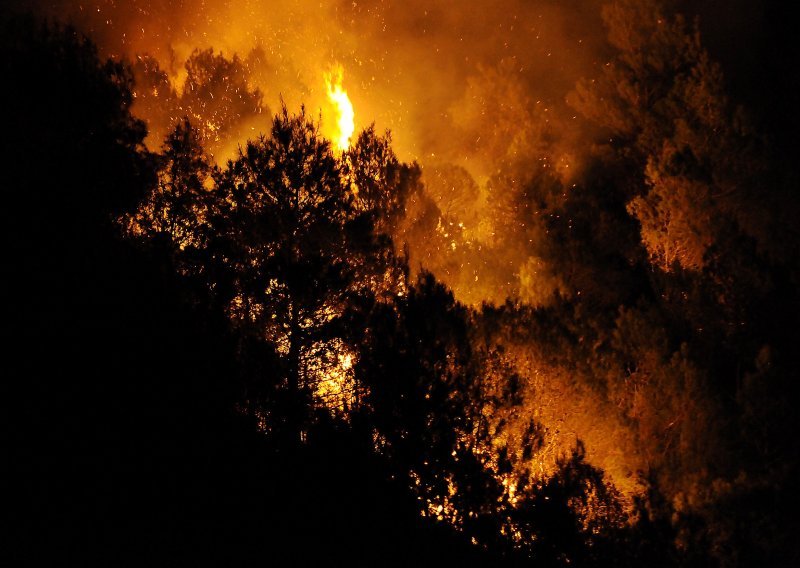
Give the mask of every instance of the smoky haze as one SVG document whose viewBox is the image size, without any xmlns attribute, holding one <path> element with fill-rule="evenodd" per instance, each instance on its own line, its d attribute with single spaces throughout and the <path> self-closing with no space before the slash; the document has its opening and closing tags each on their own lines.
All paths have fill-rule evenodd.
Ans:
<svg viewBox="0 0 800 568">
<path fill-rule="evenodd" d="M 485 149 L 476 141 L 479 131 L 491 127 L 494 112 L 481 106 L 493 101 L 511 109 L 538 101 L 554 111 L 581 76 L 592 75 L 592 67 L 602 60 L 603 31 L 599 1 L 579 2 L 484 0 L 457 5 L 444 1 L 296 1 L 280 2 L 175 0 L 166 2 L 43 2 L 39 12 L 73 24 L 90 35 L 99 45 L 103 55 L 131 57 L 145 53 L 153 55 L 177 83 L 181 77 L 185 61 L 194 49 L 213 48 L 229 56 L 235 53 L 244 58 L 255 49 L 263 54 L 249 69 L 268 106 L 274 109 L 282 96 L 291 110 L 302 103 L 315 112 L 324 106 L 323 72 L 336 61 L 345 66 L 345 87 L 355 107 L 357 130 L 375 122 L 378 130 L 391 129 L 399 156 L 407 160 L 458 162 L 479 177 L 490 170 Z M 484 101 L 470 84 L 482 80 L 484 72 L 503 66 L 503 80 L 515 83 L 513 89 L 497 89 L 522 100 Z"/>
<path fill-rule="evenodd" d="M 162 84 L 141 81 L 133 110 L 148 122 L 151 134 L 147 144 L 157 150 L 165 134 L 185 112 L 202 124 L 208 114 L 237 115 L 235 128 L 225 128 L 219 119 L 211 128 L 216 139 L 206 145 L 219 163 L 235 156 L 238 146 L 269 129 L 271 116 L 284 102 L 293 113 L 302 105 L 321 118 L 323 134 L 334 139 L 330 124 L 335 123 L 323 78 L 335 64 L 343 66 L 343 86 L 354 106 L 356 132 L 374 123 L 378 131 L 390 130 L 399 159 L 420 162 L 428 195 L 444 216 L 417 224 L 437 228 L 440 238 L 434 243 L 424 231 L 410 231 L 395 240 L 398 247 L 409 245 L 411 267 L 431 270 L 466 303 L 499 302 L 513 296 L 536 305 L 546 305 L 556 294 L 569 295 L 581 289 L 579 284 L 567 286 L 545 251 L 551 238 L 544 228 L 532 231 L 529 222 L 508 231 L 508 221 L 522 205 L 513 196 L 533 197 L 523 187 L 540 178 L 540 204 L 585 179 L 582 166 L 591 158 L 596 131 L 566 102 L 580 79 L 598 77 L 614 55 L 601 14 L 604 0 L 481 0 L 459 4 L 442 0 L 288 1 L 172 0 L 165 2 L 104 0 L 87 3 L 70 0 L 23 7 L 76 26 L 98 43 L 102 55 L 138 62 L 147 54 L 165 75 Z M 211 50 L 229 60 L 237 55 L 243 68 L 235 81 L 228 76 L 236 67 L 225 68 L 210 82 L 228 81 L 240 100 L 226 108 L 213 99 L 225 93 L 213 87 L 193 101 L 168 104 L 163 98 L 167 85 L 178 92 L 191 85 L 187 63 L 197 50 Z M 724 16 L 725 8 L 710 0 L 694 6 L 723 61 L 737 61 L 726 32 L 744 33 L 741 20 L 762 10 L 744 1 L 736 5 L 741 17 Z M 408 215 L 429 216 L 430 207 L 422 203 Z M 686 12 L 687 5 L 671 5 Z"/>
<path fill-rule="evenodd" d="M 185 77 L 184 65 L 193 50 L 213 48 L 227 56 L 257 54 L 247 60 L 251 81 L 262 91 L 267 108 L 276 109 L 282 97 L 291 110 L 304 104 L 314 113 L 326 111 L 323 75 L 333 63 L 342 63 L 345 73 L 344 85 L 354 105 L 357 131 L 374 122 L 379 131 L 391 129 L 399 158 L 428 164 L 455 163 L 466 168 L 479 181 L 498 169 L 498 160 L 509 148 L 497 148 L 502 140 L 531 134 L 507 131 L 522 122 L 524 112 L 541 115 L 561 137 L 576 138 L 571 109 L 565 108 L 564 99 L 581 77 L 593 77 L 610 56 L 601 15 L 602 0 L 479 0 L 461 4 L 440 0 L 287 1 L 171 0 L 162 2 L 101 0 L 87 3 L 74 0 L 53 2 L 19 2 L 20 6 L 74 25 L 97 41 L 103 55 L 130 58 L 146 53 L 155 57 L 177 86 Z M 741 21 L 759 17 L 762 11 L 751 2 L 738 2 L 732 14 L 712 0 L 689 7 L 701 14 L 705 35 L 718 39 L 746 33 Z M 719 40 L 722 58 L 734 61 L 730 44 Z M 256 123 L 248 131 L 255 134 L 269 125 L 268 114 L 261 127 Z M 542 156 L 524 156 L 529 162 Z"/>
</svg>

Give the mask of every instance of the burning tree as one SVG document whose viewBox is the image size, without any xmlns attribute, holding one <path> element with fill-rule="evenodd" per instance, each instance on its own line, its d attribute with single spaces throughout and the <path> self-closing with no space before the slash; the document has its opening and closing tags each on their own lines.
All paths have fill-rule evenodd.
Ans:
<svg viewBox="0 0 800 568">
<path fill-rule="evenodd" d="M 161 69 L 158 60 L 148 55 L 138 55 L 132 67 L 136 81 L 133 92 L 134 99 L 133 112 L 138 115 L 147 117 L 150 133 L 148 144 L 157 143 L 184 120 L 189 120 L 197 130 L 204 148 L 213 154 L 233 155 L 237 143 L 247 139 L 249 134 L 254 134 L 253 123 L 261 121 L 264 114 L 269 116 L 269 112 L 262 100 L 263 96 L 259 88 L 251 86 L 249 67 L 236 54 L 229 58 L 210 49 L 193 51 L 177 78 L 171 78 L 167 72 Z"/>
<path fill-rule="evenodd" d="M 352 196 L 343 186 L 338 162 L 333 155 L 328 141 L 319 136 L 317 128 L 303 113 L 291 118 L 285 110 L 275 118 L 270 135 L 249 143 L 239 156 L 219 178 L 217 187 L 219 208 L 212 223 L 215 227 L 212 249 L 216 264 L 227 272 L 229 311 L 232 318 L 249 333 L 262 336 L 274 346 L 284 365 L 280 373 L 289 393 L 292 405 L 297 406 L 314 379 L 315 363 L 309 357 L 314 347 L 332 340 L 354 277 L 346 235 L 348 222 L 353 219 Z M 299 409 L 288 414 L 292 429 L 299 427 Z"/>
<path fill-rule="evenodd" d="M 365 298 L 402 289 L 403 275 L 391 252 L 391 240 L 375 231 L 376 222 L 401 179 L 402 168 L 388 149 L 388 141 L 369 131 L 361 136 L 353 152 L 373 155 L 369 189 L 362 167 L 345 169 L 346 157 L 338 158 L 304 110 L 294 117 L 285 109 L 274 118 L 270 134 L 251 141 L 223 171 L 212 167 L 202 151 L 199 133 L 187 122 L 177 127 L 165 144 L 159 183 L 128 222 L 132 234 L 169 240 L 173 257 L 182 273 L 202 281 L 213 303 L 225 311 L 242 337 L 271 346 L 277 366 L 248 389 L 248 405 L 260 413 L 264 402 L 278 395 L 286 412 L 280 417 L 273 413 L 270 428 L 283 421 L 289 430 L 297 432 L 305 421 L 303 408 L 313 408 L 312 399 L 334 411 L 345 411 L 356 403 L 358 392 L 352 373 L 357 354 L 351 346 L 362 332 L 345 321 Z M 363 189 L 358 200 L 358 183 Z"/>
</svg>

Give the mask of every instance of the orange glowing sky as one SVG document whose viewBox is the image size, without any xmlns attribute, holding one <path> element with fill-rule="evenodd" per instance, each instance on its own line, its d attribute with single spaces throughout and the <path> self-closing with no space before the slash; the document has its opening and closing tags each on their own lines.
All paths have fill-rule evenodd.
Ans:
<svg viewBox="0 0 800 568">
<path fill-rule="evenodd" d="M 599 47 L 603 32 L 599 16 L 599 2 L 567 2 L 508 0 L 480 0 L 454 9 L 452 2 L 411 0 L 289 1 L 172 0 L 164 2 L 107 0 L 88 3 L 67 0 L 46 5 L 45 10 L 91 33 L 105 54 L 130 56 L 150 52 L 179 83 L 183 63 L 193 49 L 213 47 L 229 56 L 236 52 L 243 58 L 257 48 L 264 56 L 250 71 L 272 111 L 282 98 L 292 110 L 302 104 L 314 112 L 325 111 L 327 90 L 322 75 L 338 62 L 345 70 L 344 86 L 355 109 L 356 132 L 374 122 L 379 130 L 392 129 L 399 157 L 427 162 L 456 162 L 479 175 L 492 170 L 483 147 L 475 143 L 475 131 L 492 127 L 493 120 L 480 106 L 485 103 L 469 86 L 487 69 L 508 68 L 528 101 L 507 101 L 508 105 L 543 104 L 555 112 L 574 83 L 601 61 Z"/>
</svg>

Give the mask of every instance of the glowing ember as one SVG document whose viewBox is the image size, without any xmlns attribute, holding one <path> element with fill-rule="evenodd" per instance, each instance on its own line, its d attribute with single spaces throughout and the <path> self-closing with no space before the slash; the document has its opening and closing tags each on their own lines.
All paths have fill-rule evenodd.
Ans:
<svg viewBox="0 0 800 568">
<path fill-rule="evenodd" d="M 334 107 L 336 115 L 336 133 L 334 137 L 334 142 L 339 150 L 344 150 L 349 147 L 350 141 L 355 128 L 354 123 L 354 111 L 353 106 L 346 92 L 342 87 L 344 71 L 340 64 L 337 64 L 332 67 L 330 72 L 325 74 L 325 80 L 328 98 Z"/>
<path fill-rule="evenodd" d="M 311 388 L 317 404 L 327 409 L 334 415 L 346 416 L 347 412 L 358 404 L 359 390 L 356 380 L 354 367 L 357 361 L 357 356 L 354 351 L 341 340 L 336 340 L 315 343 L 304 356 L 305 364 L 305 373 L 308 378 L 308 384 Z"/>
</svg>

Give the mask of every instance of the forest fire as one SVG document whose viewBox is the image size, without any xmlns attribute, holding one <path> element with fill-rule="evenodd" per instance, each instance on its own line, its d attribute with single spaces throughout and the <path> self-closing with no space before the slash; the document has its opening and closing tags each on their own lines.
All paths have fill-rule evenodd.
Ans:
<svg viewBox="0 0 800 568">
<path fill-rule="evenodd" d="M 244 2 L 222 0 L 41 2 L 3 14 L 3 107 L 9 110 L 6 227 L 16 304 L 11 320 L 20 343 L 41 352 L 14 383 L 28 385 L 19 431 L 34 432 L 19 462 L 35 519 L 21 524 L 31 549 L 74 550 L 83 542 L 104 566 L 127 554 L 124 543 L 144 541 L 164 559 L 202 550 L 209 539 L 238 564 L 317 565 L 316 551 L 289 543 L 313 540 L 340 565 L 426 565 L 434 557 L 439 565 L 722 566 L 793 565 L 800 449 L 789 434 L 799 430 L 800 316 L 800 250 L 794 118 L 777 64 L 752 67 L 777 42 L 703 0 L 698 6 L 670 0 L 606 0 L 564 4 L 541 0 L 476 0 L 462 6 L 444 0 Z M 765 43 L 740 57 L 732 29 Z M 144 515 L 159 517 L 147 534 L 124 523 Z M 180 525 L 179 546 L 157 540 Z M 39 486 L 24 468 L 51 477 Z"/>
</svg>

